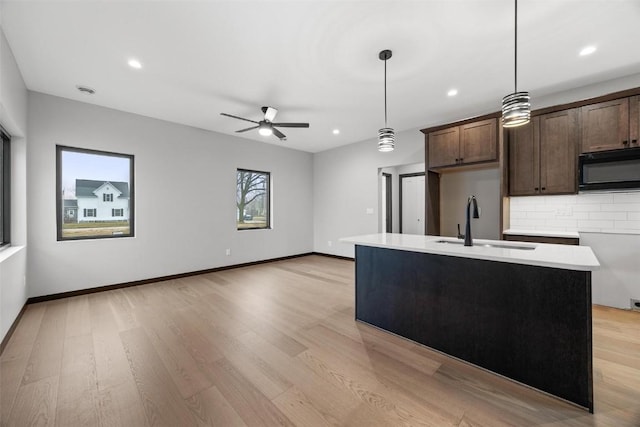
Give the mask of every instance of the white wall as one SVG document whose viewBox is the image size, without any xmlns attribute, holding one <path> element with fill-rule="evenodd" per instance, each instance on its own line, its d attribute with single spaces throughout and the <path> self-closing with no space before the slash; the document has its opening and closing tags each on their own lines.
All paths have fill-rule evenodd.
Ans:
<svg viewBox="0 0 640 427">
<path fill-rule="evenodd" d="M 25 280 L 26 264 L 26 250 L 25 246 L 27 239 L 26 206 L 27 111 L 27 90 L 10 48 L 0 27 L 0 125 L 12 135 L 11 148 L 11 238 L 12 247 L 0 251 L 0 341 L 4 338 L 8 330 L 16 318 L 27 299 L 27 292 Z"/>
<path fill-rule="evenodd" d="M 424 135 L 417 129 L 397 133 L 396 138 L 396 147 L 393 152 L 385 153 L 378 152 L 376 138 L 314 154 L 313 160 L 314 232 L 314 252 L 350 257 L 354 256 L 354 246 L 340 243 L 338 238 L 366 234 L 377 233 L 379 229 L 379 194 L 380 188 L 379 169 L 392 165 L 400 165 L 424 162 Z M 397 180 L 394 179 L 394 191 L 397 191 Z M 373 209 L 373 214 L 367 214 L 367 209 Z"/>
<path fill-rule="evenodd" d="M 471 220 L 472 238 L 500 240 L 500 193 L 499 168 L 445 173 L 440 175 L 440 216 L 441 236 L 457 237 L 457 224 L 460 224 L 461 233 L 465 234 L 466 214 L 466 205 L 469 196 L 475 195 L 480 209 L 480 218 Z"/>
<path fill-rule="evenodd" d="M 626 309 L 631 308 L 630 299 L 640 300 L 640 269 L 638 265 L 640 250 L 640 234 L 617 234 L 580 232 L 580 244 L 591 247 L 599 261 L 601 267 L 592 273 L 592 303 Z"/>
<path fill-rule="evenodd" d="M 525 197 L 512 197 L 510 201 L 510 229 L 515 230 L 577 231 L 582 232 L 595 232 L 629 234 L 640 234 L 640 191 L 635 192 L 583 193 L 575 195 L 541 196 Z"/>
<path fill-rule="evenodd" d="M 29 131 L 30 139 L 28 180 L 29 226 L 27 282 L 30 296 L 39 296 L 248 262 L 312 252 L 312 234 L 312 154 L 184 126 L 38 93 L 29 92 Z M 135 238 L 56 242 L 55 187 L 56 169 L 55 144 L 135 155 Z M 237 167 L 272 172 L 273 230 L 236 231 L 235 185 Z M 231 248 L 231 256 L 225 256 L 225 248 Z"/>
<path fill-rule="evenodd" d="M 531 101 L 533 110 L 579 101 L 629 89 L 640 87 L 640 73 L 636 73 L 620 78 L 583 86 L 573 89 L 559 92 L 553 88 L 549 88 L 536 92 L 531 92 Z"/>
</svg>

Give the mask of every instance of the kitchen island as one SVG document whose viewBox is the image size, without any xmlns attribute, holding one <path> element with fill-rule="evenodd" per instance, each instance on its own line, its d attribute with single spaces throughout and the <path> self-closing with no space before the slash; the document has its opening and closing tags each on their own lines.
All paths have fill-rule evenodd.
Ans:
<svg viewBox="0 0 640 427">
<path fill-rule="evenodd" d="M 591 328 L 591 272 L 600 265 L 589 247 L 547 244 L 481 240 L 476 239 L 472 247 L 463 247 L 461 239 L 384 233 L 340 239 L 342 242 L 356 244 L 356 319 L 409 339 L 519 382 L 546 392 L 593 411 L 592 345 Z"/>
</svg>

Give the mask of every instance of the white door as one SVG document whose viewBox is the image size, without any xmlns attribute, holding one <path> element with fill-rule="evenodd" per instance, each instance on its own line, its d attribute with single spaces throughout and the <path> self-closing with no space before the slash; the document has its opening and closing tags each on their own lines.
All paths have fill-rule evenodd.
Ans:
<svg viewBox="0 0 640 427">
<path fill-rule="evenodd" d="M 407 234 L 414 234 L 425 235 L 425 177 L 423 176 L 402 177 L 402 233 Z"/>
</svg>

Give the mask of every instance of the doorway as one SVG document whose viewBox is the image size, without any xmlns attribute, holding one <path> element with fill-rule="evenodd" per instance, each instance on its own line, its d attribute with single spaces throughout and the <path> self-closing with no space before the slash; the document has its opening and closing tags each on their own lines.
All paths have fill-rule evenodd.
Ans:
<svg viewBox="0 0 640 427">
<path fill-rule="evenodd" d="M 400 233 L 425 235 L 425 173 L 413 173 L 399 176 L 400 180 L 399 188 L 400 198 Z"/>
<path fill-rule="evenodd" d="M 382 223 L 383 231 L 387 233 L 392 233 L 393 229 L 392 216 L 392 208 L 393 204 L 392 191 L 392 174 L 383 172 L 381 176 L 382 181 L 381 186 L 381 203 L 382 207 L 381 211 L 382 215 Z"/>
</svg>

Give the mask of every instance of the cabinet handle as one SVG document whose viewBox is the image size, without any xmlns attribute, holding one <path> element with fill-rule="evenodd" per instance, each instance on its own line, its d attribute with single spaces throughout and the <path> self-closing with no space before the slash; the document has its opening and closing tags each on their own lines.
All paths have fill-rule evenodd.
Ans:
<svg viewBox="0 0 640 427">
<path fill-rule="evenodd" d="M 537 187 L 535 187 L 534 190 L 537 191 L 540 189 Z"/>
<path fill-rule="evenodd" d="M 634 139 L 630 142 L 633 144 L 637 144 L 637 139 Z"/>
<path fill-rule="evenodd" d="M 463 162 L 463 158 L 462 158 L 459 159 L 461 164 Z"/>
<path fill-rule="evenodd" d="M 542 187 L 541 190 L 544 191 L 546 190 L 546 187 Z"/>
<path fill-rule="evenodd" d="M 622 145 L 626 145 L 625 146 L 629 144 L 629 141 L 628 140 L 624 140 L 622 143 L 624 144 Z"/>
</svg>

